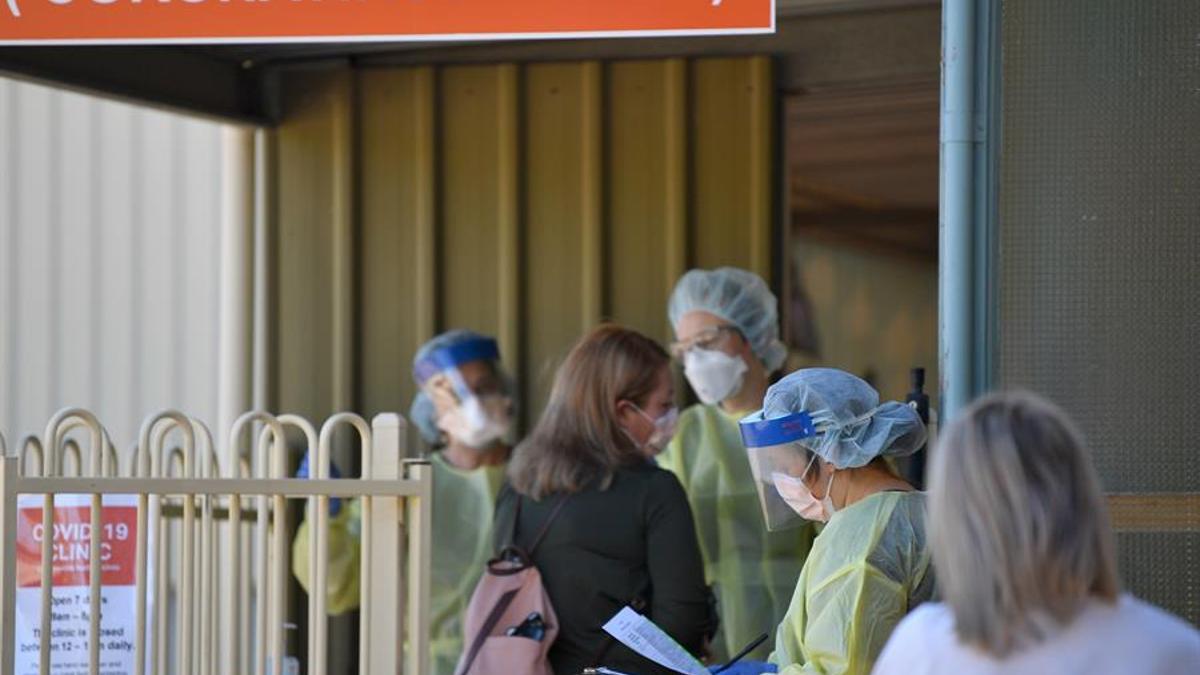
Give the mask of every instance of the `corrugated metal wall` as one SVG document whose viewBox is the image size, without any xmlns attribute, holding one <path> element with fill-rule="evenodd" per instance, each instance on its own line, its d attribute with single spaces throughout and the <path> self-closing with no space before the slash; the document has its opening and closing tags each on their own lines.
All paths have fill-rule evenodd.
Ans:
<svg viewBox="0 0 1200 675">
<path fill-rule="evenodd" d="M 1200 625 L 1200 466 L 1196 452 L 1196 376 L 1200 355 L 1200 187 L 1200 51 L 1197 47 L 1200 5 L 1192 0 L 1129 3 L 1118 0 L 1064 0 L 1048 3 L 1011 0 L 1004 4 L 1003 134 L 999 242 L 1000 333 L 999 372 L 1002 386 L 1028 387 L 1051 396 L 1075 417 L 1090 441 L 1106 490 L 1127 495 L 1113 499 L 1122 576 L 1131 591 Z"/>
<path fill-rule="evenodd" d="M 163 407 L 180 407 L 212 424 L 216 423 L 221 126 L 215 123 L 0 78 L 0 428 L 14 444 L 25 433 L 41 433 L 50 414 L 71 404 L 95 410 L 121 448 L 133 444 L 142 417 Z"/>
<path fill-rule="evenodd" d="M 668 340 L 665 307 L 671 287 L 686 267 L 733 264 L 770 276 L 774 212 L 774 92 L 769 59 L 755 58 L 545 63 L 293 71 L 281 80 L 287 118 L 275 134 L 276 282 L 277 374 L 274 396 L 277 406 L 318 418 L 335 409 L 406 410 L 413 394 L 409 360 L 419 344 L 437 331 L 465 326 L 499 336 L 505 359 L 523 385 L 527 422 L 541 409 L 556 364 L 579 334 L 607 317 Z"/>
</svg>

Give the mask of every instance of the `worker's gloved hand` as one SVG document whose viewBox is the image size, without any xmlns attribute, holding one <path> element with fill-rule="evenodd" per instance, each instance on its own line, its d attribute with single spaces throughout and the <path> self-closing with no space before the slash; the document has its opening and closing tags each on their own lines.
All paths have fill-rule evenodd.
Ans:
<svg viewBox="0 0 1200 675">
<path fill-rule="evenodd" d="M 310 478 L 309 453 L 306 453 L 296 473 L 296 477 L 306 479 Z M 335 497 L 331 497 L 329 501 L 329 515 L 332 517 L 336 516 L 341 510 L 341 498 Z M 342 478 L 340 472 L 335 464 L 330 462 L 330 477 L 334 479 Z"/>
<path fill-rule="evenodd" d="M 746 661 L 739 661 L 727 669 L 719 671 L 724 675 L 760 675 L 763 673 L 778 673 L 778 667 L 774 664 L 764 662 Z M 708 667 L 710 672 L 716 672 L 722 668 L 721 664 Z"/>
</svg>

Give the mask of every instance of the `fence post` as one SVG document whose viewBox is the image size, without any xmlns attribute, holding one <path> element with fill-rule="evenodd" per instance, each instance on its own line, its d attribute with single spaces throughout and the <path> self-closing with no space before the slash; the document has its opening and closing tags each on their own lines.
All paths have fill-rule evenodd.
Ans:
<svg viewBox="0 0 1200 675">
<path fill-rule="evenodd" d="M 407 640 L 408 644 L 406 673 L 421 675 L 429 672 L 431 555 L 432 551 L 432 510 L 433 506 L 432 487 L 432 467 L 427 460 L 406 460 L 407 478 L 418 482 L 422 488 L 418 497 L 409 500 L 405 521 L 407 529 L 408 555 Z"/>
<path fill-rule="evenodd" d="M 19 473 L 18 458 L 5 456 L 0 459 L 0 531 L 3 535 L 0 545 L 0 675 L 12 675 L 15 667 L 15 594 L 17 581 L 16 570 L 17 506 L 17 489 L 16 484 Z"/>
<path fill-rule="evenodd" d="M 363 589 L 372 594 L 371 615 L 362 617 L 362 630 L 369 631 L 369 653 L 359 655 L 363 673 L 395 673 L 399 671 L 402 636 L 399 631 L 402 621 L 398 567 L 402 554 L 402 541 L 400 536 L 401 500 L 396 498 L 362 497 L 372 500 L 371 520 L 363 526 L 371 528 L 372 545 L 370 550 L 369 575 L 361 581 Z M 401 465 L 404 452 L 405 423 L 399 415 L 392 413 L 381 413 L 372 419 L 373 449 L 369 471 L 364 471 L 373 481 L 402 480 Z"/>
</svg>

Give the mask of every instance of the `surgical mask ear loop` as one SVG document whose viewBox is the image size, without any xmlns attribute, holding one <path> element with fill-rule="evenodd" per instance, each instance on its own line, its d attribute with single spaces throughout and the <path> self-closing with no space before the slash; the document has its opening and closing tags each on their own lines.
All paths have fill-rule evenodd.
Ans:
<svg viewBox="0 0 1200 675">
<path fill-rule="evenodd" d="M 644 444 L 636 439 L 633 433 L 622 424 L 617 422 L 617 426 L 620 431 L 634 446 L 636 448 L 640 450 L 643 448 Z M 654 420 L 651 418 L 638 406 L 631 401 L 628 403 L 644 418 L 648 420 L 653 424 Z M 653 435 L 653 430 L 650 435 Z"/>
<path fill-rule="evenodd" d="M 826 493 L 821 502 L 823 507 L 826 511 L 826 518 L 831 517 L 836 510 L 832 501 L 831 491 L 834 478 L 838 469 L 831 464 L 831 475 L 826 487 Z M 818 459 L 818 455 L 810 450 L 812 457 L 801 476 L 802 481 L 806 479 L 809 472 Z"/>
<path fill-rule="evenodd" d="M 799 478 L 803 481 L 806 479 L 809 472 L 814 465 L 817 459 L 818 455 L 814 452 L 808 451 L 813 455 Z"/>
<path fill-rule="evenodd" d="M 834 466 L 831 470 L 831 475 L 826 487 L 826 494 L 821 501 L 823 507 L 826 511 L 826 517 L 828 518 L 832 516 L 836 510 L 833 503 L 832 496 L 832 486 L 837 470 Z"/>
</svg>

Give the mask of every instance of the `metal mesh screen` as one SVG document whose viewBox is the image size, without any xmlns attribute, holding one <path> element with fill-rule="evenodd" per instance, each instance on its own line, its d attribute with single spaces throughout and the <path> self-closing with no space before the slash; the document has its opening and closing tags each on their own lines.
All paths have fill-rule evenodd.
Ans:
<svg viewBox="0 0 1200 675">
<path fill-rule="evenodd" d="M 1136 596 L 1164 607 L 1194 623 L 1200 619 L 1200 565 L 1197 560 L 1200 555 L 1200 533 L 1136 532 L 1122 532 L 1117 535 L 1119 565 L 1125 589 Z"/>
<path fill-rule="evenodd" d="M 1106 489 L 1112 492 L 1200 492 L 1197 434 L 1200 376 L 1200 3 L 1193 0 L 1007 0 L 1003 6 L 1003 120 L 999 244 L 1000 323 L 999 376 L 1002 387 L 1026 387 L 1050 396 L 1074 416 L 1090 440 Z M 1134 533 L 1120 536 L 1122 573 L 1131 591 L 1200 624 L 1200 537 L 1195 533 Z"/>
</svg>

